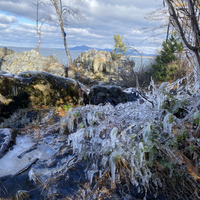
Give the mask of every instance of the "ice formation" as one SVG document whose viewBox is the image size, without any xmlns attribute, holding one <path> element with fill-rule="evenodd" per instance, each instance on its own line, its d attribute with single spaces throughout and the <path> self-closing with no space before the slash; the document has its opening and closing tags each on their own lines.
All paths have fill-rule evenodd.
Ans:
<svg viewBox="0 0 200 200">
<path fill-rule="evenodd" d="M 111 139 L 111 147 L 114 148 L 115 148 L 115 141 L 117 137 L 118 130 L 115 126 L 112 130 L 110 135 Z"/>
<path fill-rule="evenodd" d="M 161 108 L 164 102 L 166 94 L 165 96 L 166 86 L 167 88 L 168 84 L 167 82 L 163 82 L 160 86 L 157 92 L 157 103 L 158 109 L 162 109 Z"/>
<path fill-rule="evenodd" d="M 169 113 L 164 117 L 163 124 L 163 131 L 169 133 L 169 136 L 171 136 L 171 134 L 173 123 L 175 119 L 174 120 L 175 116 L 174 116 L 170 113 Z"/>
<path fill-rule="evenodd" d="M 114 107 L 109 104 L 103 105 L 91 105 L 81 106 L 74 108 L 70 108 L 66 114 L 62 119 L 60 123 L 60 133 L 68 139 L 66 139 L 67 149 L 73 149 L 73 154 L 62 159 L 61 164 L 56 166 L 52 171 L 44 172 L 43 176 L 47 176 L 55 177 L 62 174 L 66 174 L 70 167 L 75 163 L 83 160 L 87 160 L 87 166 L 84 172 L 90 184 L 94 185 L 94 177 L 103 178 L 107 171 L 111 172 L 111 182 L 112 188 L 115 188 L 115 184 L 119 183 L 121 176 L 119 176 L 121 165 L 126 166 L 132 186 L 137 187 L 138 193 L 144 192 L 146 200 L 148 189 L 153 186 L 155 199 L 158 192 L 158 188 L 162 186 L 161 181 L 157 175 L 151 171 L 149 162 L 153 162 L 154 154 L 151 161 L 148 157 L 151 151 L 155 149 L 159 151 L 159 145 L 154 142 L 156 137 L 160 138 L 161 132 L 167 132 L 172 137 L 172 127 L 176 117 L 171 113 L 163 108 L 166 99 L 169 98 L 169 93 L 172 88 L 177 88 L 177 94 L 176 98 L 180 100 L 189 98 L 183 84 L 185 80 L 189 83 L 191 79 L 192 73 L 187 76 L 178 80 L 170 85 L 166 82 L 162 83 L 158 89 L 153 80 L 151 80 L 151 92 L 148 96 L 156 105 L 154 108 L 147 100 L 142 103 L 134 102 L 121 103 Z M 30 180 L 38 181 L 35 171 L 30 171 L 29 176 Z M 154 127 L 157 122 L 159 122 L 159 135 L 157 136 Z M 193 94 L 194 91 L 192 84 L 188 84 L 188 87 Z M 199 117 L 199 113 L 190 118 Z M 170 168 L 170 177 L 173 171 Z"/>
</svg>

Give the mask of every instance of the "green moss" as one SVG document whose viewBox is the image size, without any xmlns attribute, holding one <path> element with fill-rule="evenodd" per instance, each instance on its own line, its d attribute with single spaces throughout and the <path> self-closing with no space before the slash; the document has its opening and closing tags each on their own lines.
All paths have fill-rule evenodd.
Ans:
<svg viewBox="0 0 200 200">
<path fill-rule="evenodd" d="M 74 116 L 77 117 L 79 117 L 80 113 L 79 115 L 79 112 L 74 112 Z"/>
<path fill-rule="evenodd" d="M 64 109 L 67 111 L 71 108 L 73 107 L 69 105 L 64 105 L 63 108 Z"/>
<path fill-rule="evenodd" d="M 79 125 L 78 123 L 78 128 L 80 129 L 84 128 L 84 123 L 80 123 Z"/>
</svg>

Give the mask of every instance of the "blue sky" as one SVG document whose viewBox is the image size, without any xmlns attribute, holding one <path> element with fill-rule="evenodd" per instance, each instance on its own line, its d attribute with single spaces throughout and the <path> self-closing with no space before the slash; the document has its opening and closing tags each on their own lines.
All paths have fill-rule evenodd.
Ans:
<svg viewBox="0 0 200 200">
<path fill-rule="evenodd" d="M 147 27 L 153 27 L 156 25 L 143 17 L 145 14 L 157 8 L 157 6 L 162 4 L 161 0 L 102 0 L 84 0 L 84 3 L 80 4 L 75 4 L 68 0 L 62 0 L 64 5 L 69 5 L 69 1 L 71 7 L 78 8 L 81 10 L 87 20 L 85 23 L 80 23 L 70 20 L 69 26 L 65 27 L 65 31 L 67 34 L 67 40 L 69 47 L 84 45 L 96 48 L 113 48 L 114 42 L 114 35 L 119 34 L 124 36 L 126 43 L 130 44 L 140 51 L 146 53 L 154 53 L 158 49 L 160 44 L 154 43 L 153 40 L 144 40 L 150 37 L 150 32 L 143 32 L 142 28 Z M 36 48 L 38 41 L 38 36 L 36 32 L 36 8 L 33 3 L 37 0 L 0 0 L 0 46 L 14 46 L 29 47 Z M 60 28 L 46 20 L 42 27 L 42 38 L 41 47 L 58 48 L 63 48 L 63 43 Z M 51 4 L 50 0 L 42 0 L 49 4 L 46 6 L 41 6 L 39 9 L 39 15 L 42 19 L 51 17 L 56 20 L 56 16 L 54 7 Z M 162 37 L 158 40 L 162 42 Z"/>
</svg>

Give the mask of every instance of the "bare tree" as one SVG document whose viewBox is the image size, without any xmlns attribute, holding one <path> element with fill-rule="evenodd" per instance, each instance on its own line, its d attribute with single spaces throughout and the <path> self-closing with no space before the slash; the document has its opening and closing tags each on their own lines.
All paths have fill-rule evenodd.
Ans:
<svg viewBox="0 0 200 200">
<path fill-rule="evenodd" d="M 64 27 L 69 26 L 69 23 L 72 18 L 77 20 L 80 22 L 85 20 L 85 19 L 82 13 L 79 9 L 75 8 L 73 8 L 67 5 L 63 5 L 63 1 L 61 0 L 51 0 L 51 1 L 55 8 L 58 19 L 58 24 L 60 28 L 62 33 L 62 37 L 63 39 L 64 45 L 69 62 L 69 67 L 72 67 L 72 60 L 68 47 L 66 37 L 67 36 L 65 31 Z M 81 2 L 84 0 L 73 0 L 76 2 Z"/>
<path fill-rule="evenodd" d="M 45 3 L 39 0 L 35 0 L 36 3 L 33 5 L 35 5 L 37 10 L 36 13 L 36 29 L 37 33 L 39 36 L 38 46 L 37 46 L 36 50 L 37 52 L 40 46 L 41 40 L 41 29 L 43 24 L 45 20 L 44 18 L 39 18 L 39 7 L 42 3 L 43 4 Z"/>
<path fill-rule="evenodd" d="M 165 0 L 168 6 L 170 17 L 172 21 L 172 25 L 175 27 L 178 32 L 181 39 L 185 46 L 193 55 L 195 59 L 194 62 L 195 71 L 197 76 L 197 80 L 196 81 L 198 89 L 200 85 L 200 31 L 199 27 L 200 19 L 200 1 L 198 0 Z"/>
<path fill-rule="evenodd" d="M 170 28 L 169 23 L 169 14 L 167 8 L 166 8 L 161 5 L 160 5 L 154 10 L 149 12 L 144 15 L 144 18 L 152 22 L 155 22 L 155 25 L 150 27 L 147 27 L 143 28 L 143 31 L 148 32 L 152 33 L 151 34 L 150 38 L 148 38 L 148 40 L 152 38 L 154 38 L 154 41 L 156 41 L 156 37 L 160 36 L 167 33 L 167 37 L 166 35 L 167 38 L 170 30 L 168 29 L 173 27 L 171 26 Z M 159 41 L 160 43 L 160 40 Z"/>
</svg>

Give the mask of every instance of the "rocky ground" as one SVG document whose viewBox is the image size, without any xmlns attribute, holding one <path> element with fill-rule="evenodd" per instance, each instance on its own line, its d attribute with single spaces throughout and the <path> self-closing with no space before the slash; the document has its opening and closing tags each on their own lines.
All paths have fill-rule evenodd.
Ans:
<svg viewBox="0 0 200 200">
<path fill-rule="evenodd" d="M 198 199 L 199 194 L 200 136 L 199 124 L 200 118 L 200 94 L 192 73 L 186 77 L 173 83 L 163 83 L 157 87 L 152 80 L 148 92 L 144 92 L 138 88 L 128 88 L 124 90 L 117 86 L 98 85 L 88 88 L 81 83 L 72 79 L 59 76 L 46 72 L 26 72 L 15 74 L 1 71 L 0 76 L 0 177 L 0 198 L 5 199 L 164 199 Z"/>
</svg>

